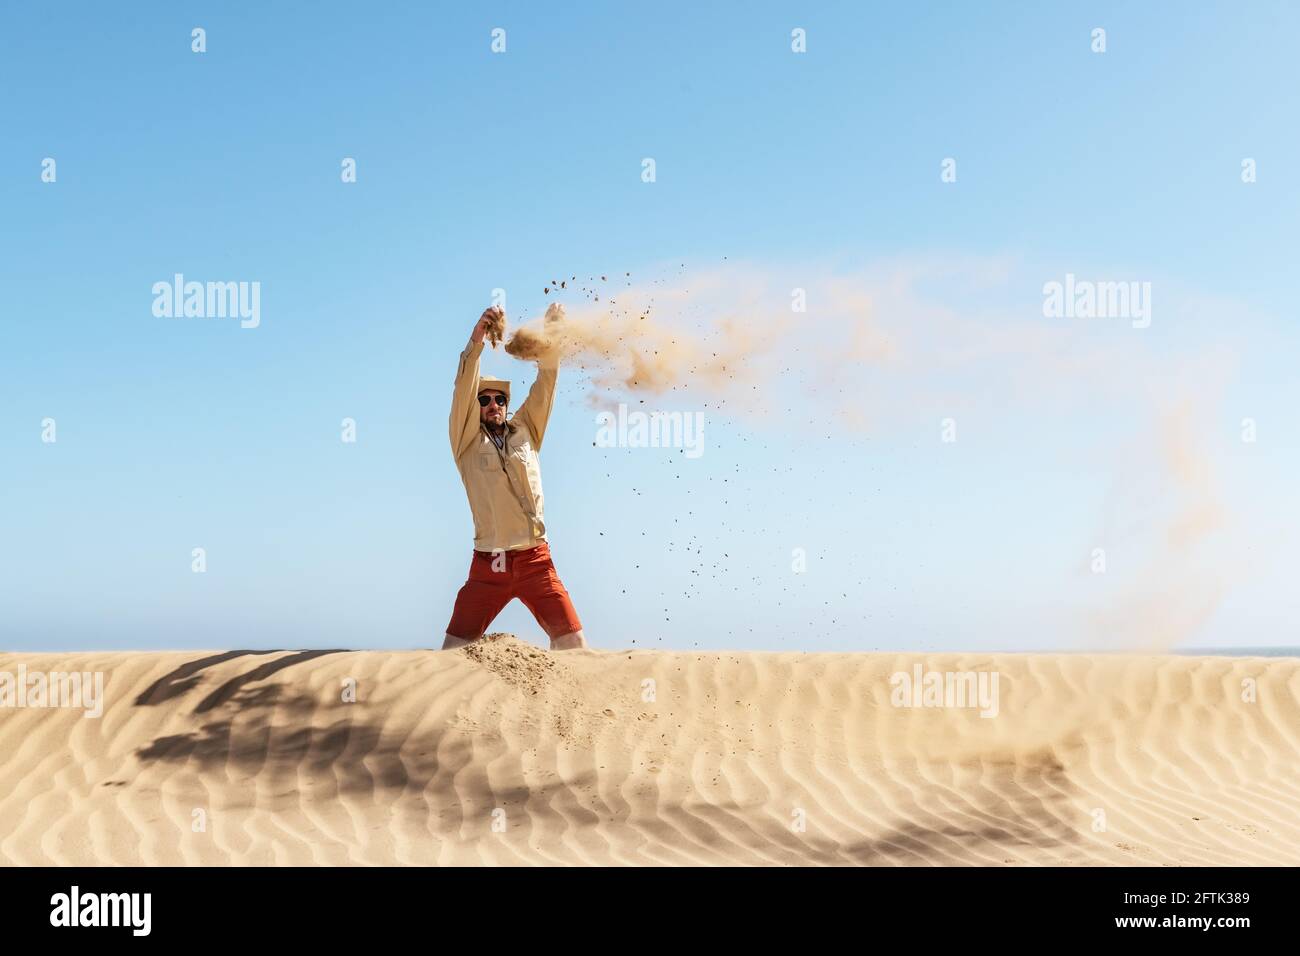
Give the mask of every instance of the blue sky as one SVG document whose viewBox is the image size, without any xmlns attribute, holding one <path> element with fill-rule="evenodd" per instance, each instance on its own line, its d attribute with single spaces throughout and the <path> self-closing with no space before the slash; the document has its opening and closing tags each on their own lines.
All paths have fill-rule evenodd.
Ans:
<svg viewBox="0 0 1300 956">
<path fill-rule="evenodd" d="M 512 320 L 540 314 L 552 276 L 610 274 L 670 285 L 704 273 L 769 276 L 774 310 L 802 283 L 815 303 L 764 392 L 789 415 L 752 415 L 743 396 L 708 405 L 706 454 L 690 462 L 671 450 L 598 448 L 581 375 L 566 369 L 542 461 L 553 554 L 595 646 L 804 650 L 1075 647 L 1104 639 L 1078 622 L 1149 580 L 1174 581 L 1167 599 L 1181 607 L 1191 565 L 1224 584 L 1222 601 L 1178 634 L 1183 645 L 1294 644 L 1297 429 L 1295 255 L 1300 204 L 1294 178 L 1297 8 L 1287 4 L 934 4 L 871 8 L 860 4 L 542 5 L 90 3 L 7 8 L 0 34 L 0 281 L 1 642 L 9 648 L 437 647 L 471 554 L 469 511 L 445 441 L 455 358 L 495 287 L 507 289 Z M 1162 512 L 1184 491 L 1140 453 L 1160 443 L 1159 399 L 1195 399 L 1194 434 L 1216 473 L 1224 534 L 1173 560 L 1164 554 Z M 881 318 L 919 333 L 902 371 L 812 360 L 843 317 L 819 314 L 816 290 L 832 276 L 876 295 L 899 273 L 919 276 Z M 1066 274 L 1153 282 L 1151 328 L 1043 318 L 1041 284 Z M 153 316 L 151 286 L 179 272 L 191 279 L 260 281 L 262 325 Z M 1036 336 L 1043 329 L 1102 355 L 1090 373 L 1048 374 L 1019 390 L 1021 372 L 1047 367 Z M 1011 347 L 950 374 L 926 359 L 958 338 L 974 346 L 1001 331 Z M 1116 510 L 1127 535 L 1108 540 L 1106 587 L 1080 572 Z M 892 396 L 903 411 L 844 428 L 841 406 Z M 495 624 L 537 641 L 541 632 L 517 602 Z M 943 403 L 964 409 L 955 447 L 936 440 Z M 533 371 L 497 353 L 484 369 L 526 384 Z M 928 304 L 945 311 L 949 333 L 922 329 Z M 1243 417 L 1260 423 L 1255 444 L 1237 438 Z M 339 441 L 342 418 L 358 421 L 357 443 Z M 357 159 L 357 183 L 340 182 L 342 158 Z M 939 181 L 943 158 L 957 159 L 957 183 Z M 202 546 L 209 571 L 192 574 L 190 549 Z M 192 28 L 206 29 L 207 53 L 191 52 Z M 807 53 L 790 51 L 793 28 L 807 30 Z M 1258 182 L 1240 181 L 1245 157 L 1257 160 Z M 1106 53 L 1090 50 L 1093 28 L 1106 28 Z M 506 29 L 506 53 L 490 52 L 495 27 Z M 656 159 L 656 182 L 641 181 L 642 158 Z M 41 442 L 43 419 L 57 422 L 57 443 Z M 57 181 L 40 181 L 44 158 L 57 161 Z M 807 572 L 792 572 L 792 549 L 806 551 Z"/>
</svg>

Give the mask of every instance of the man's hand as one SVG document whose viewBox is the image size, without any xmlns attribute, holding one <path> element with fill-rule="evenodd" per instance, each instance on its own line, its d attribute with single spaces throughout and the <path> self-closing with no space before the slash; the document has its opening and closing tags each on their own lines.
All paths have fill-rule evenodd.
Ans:
<svg viewBox="0 0 1300 956">
<path fill-rule="evenodd" d="M 498 306 L 492 306 L 484 311 L 477 322 L 472 334 L 472 340 L 477 343 L 483 342 L 485 335 L 491 339 L 494 345 L 500 341 L 505 329 L 505 317 L 504 310 Z"/>
</svg>

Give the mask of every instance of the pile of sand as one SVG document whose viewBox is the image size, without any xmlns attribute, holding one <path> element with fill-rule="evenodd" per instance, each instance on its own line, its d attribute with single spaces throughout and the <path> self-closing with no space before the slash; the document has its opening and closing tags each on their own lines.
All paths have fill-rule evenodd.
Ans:
<svg viewBox="0 0 1300 956">
<path fill-rule="evenodd" d="M 1300 860 L 1300 660 L 1077 655 L 548 652 L 506 636 L 454 652 L 293 651 L 4 655 L 0 672 L 102 671 L 106 698 L 99 720 L 68 709 L 0 707 L 0 861 L 11 864 L 990 864 L 1299 864 Z M 892 676 L 919 666 L 928 671 L 999 673 L 997 717 L 983 718 L 975 708 L 896 707 Z"/>
</svg>

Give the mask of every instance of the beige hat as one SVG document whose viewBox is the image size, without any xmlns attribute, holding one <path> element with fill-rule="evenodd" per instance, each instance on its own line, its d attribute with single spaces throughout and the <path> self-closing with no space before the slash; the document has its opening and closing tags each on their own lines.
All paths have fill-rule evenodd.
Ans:
<svg viewBox="0 0 1300 956">
<path fill-rule="evenodd" d="M 506 395 L 508 403 L 510 398 L 510 383 L 509 381 L 492 378 L 480 378 L 478 392 L 481 393 L 486 390 L 494 390 L 502 392 Z"/>
</svg>

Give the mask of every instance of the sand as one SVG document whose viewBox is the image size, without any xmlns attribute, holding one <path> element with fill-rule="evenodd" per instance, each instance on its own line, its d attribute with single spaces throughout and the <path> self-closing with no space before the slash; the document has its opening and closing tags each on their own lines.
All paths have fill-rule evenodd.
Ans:
<svg viewBox="0 0 1300 956">
<path fill-rule="evenodd" d="M 495 308 L 485 311 L 488 320 L 485 329 L 485 337 L 492 348 L 496 348 L 502 341 L 506 333 L 506 317 L 503 309 Z"/>
<path fill-rule="evenodd" d="M 79 709 L 0 708 L 0 860 L 7 864 L 439 864 L 1296 865 L 1300 857 L 1300 659 L 1105 655 L 696 653 L 587 651 L 552 654 L 508 636 L 448 652 L 331 651 L 0 654 L 0 672 L 102 670 L 106 689 L 102 718 L 85 718 Z M 891 674 L 924 670 L 998 673 L 999 714 L 985 719 L 973 708 L 894 707 Z"/>
<path fill-rule="evenodd" d="M 575 353 L 568 346 L 574 334 L 567 321 L 563 306 L 558 303 L 551 303 L 541 321 L 516 329 L 505 346 L 506 353 L 517 359 L 528 361 L 546 359 L 554 353 L 557 357 L 566 354 L 572 357 Z M 501 331 L 503 335 L 505 326 L 503 321 Z"/>
</svg>

